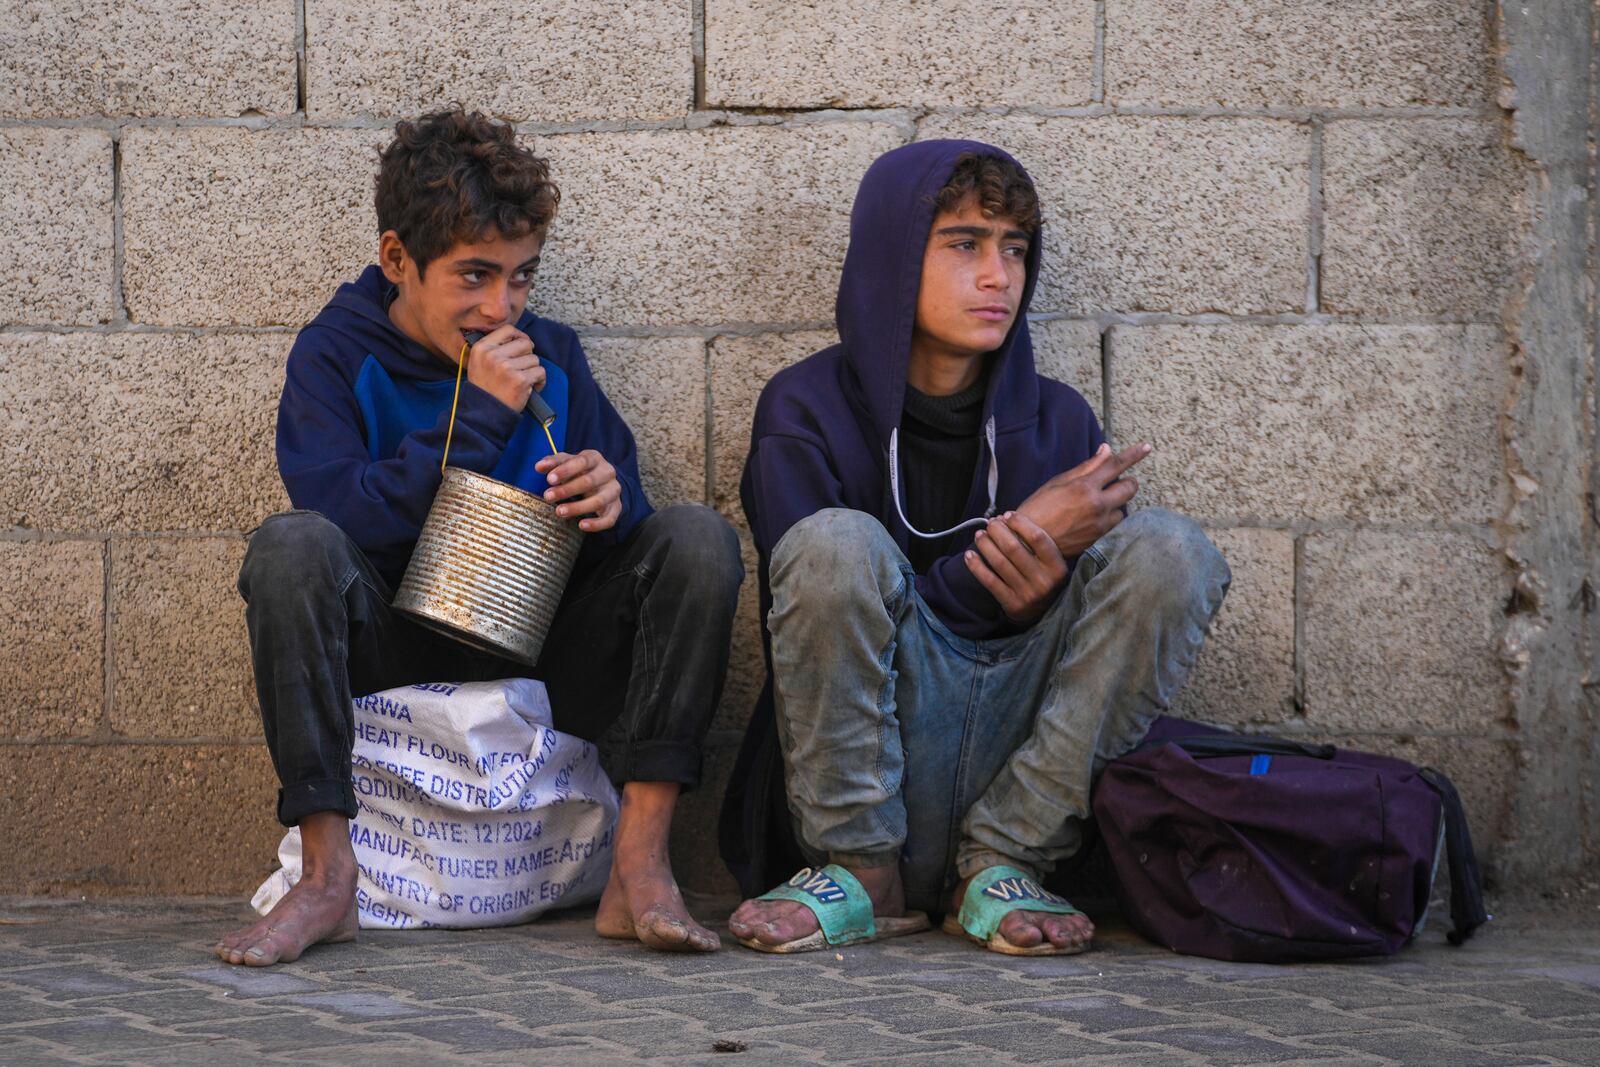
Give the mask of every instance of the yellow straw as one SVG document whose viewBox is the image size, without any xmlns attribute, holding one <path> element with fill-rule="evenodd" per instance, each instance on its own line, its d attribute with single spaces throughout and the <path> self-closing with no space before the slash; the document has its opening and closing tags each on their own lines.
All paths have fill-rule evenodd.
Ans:
<svg viewBox="0 0 1600 1067">
<path fill-rule="evenodd" d="M 470 350 L 469 346 L 464 344 L 458 359 L 458 371 L 449 422 L 447 428 L 447 439 L 441 463 L 441 473 L 445 471 L 456 418 L 462 375 Z M 541 422 L 540 424 L 546 436 L 552 455 L 558 455 L 559 451 L 554 441 L 549 425 Z"/>
<path fill-rule="evenodd" d="M 445 471 L 451 442 L 459 397 L 462 374 L 469 354 L 469 346 L 464 343 L 458 359 L 458 372 L 447 431 L 447 438 L 441 463 L 441 475 Z"/>
</svg>

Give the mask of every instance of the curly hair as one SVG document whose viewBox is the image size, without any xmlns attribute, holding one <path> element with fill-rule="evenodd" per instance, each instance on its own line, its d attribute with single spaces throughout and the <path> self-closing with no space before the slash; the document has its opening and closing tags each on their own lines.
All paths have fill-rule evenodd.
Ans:
<svg viewBox="0 0 1600 1067">
<path fill-rule="evenodd" d="M 396 124 L 394 140 L 379 152 L 380 166 L 375 185 L 375 203 L 379 232 L 395 231 L 421 275 L 427 264 L 459 242 L 478 240 L 491 229 L 510 239 L 544 232 L 554 217 L 560 197 L 559 188 L 550 180 L 548 163 L 517 143 L 513 128 L 478 112 L 455 107 Z"/>
<path fill-rule="evenodd" d="M 970 198 L 974 198 L 985 216 L 1012 219 L 1029 235 L 1035 234 L 1043 222 L 1037 192 L 1028 176 L 1011 160 L 995 155 L 966 152 L 958 157 L 950 178 L 934 197 L 935 213 L 956 210 Z"/>
</svg>

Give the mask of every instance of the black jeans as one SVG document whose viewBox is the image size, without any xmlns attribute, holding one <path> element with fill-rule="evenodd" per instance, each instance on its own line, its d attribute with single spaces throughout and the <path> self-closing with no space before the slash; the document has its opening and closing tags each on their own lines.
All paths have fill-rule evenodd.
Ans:
<svg viewBox="0 0 1600 1067">
<path fill-rule="evenodd" d="M 238 584 L 246 610 L 256 685 L 267 741 L 281 785 L 277 817 L 286 826 L 322 810 L 353 817 L 357 810 L 351 777 L 354 696 L 427 681 L 474 681 L 523 676 L 541 679 L 548 689 L 556 729 L 596 742 L 613 781 L 673 781 L 691 789 L 700 779 L 702 743 L 720 696 L 727 666 L 732 622 L 743 572 L 736 536 L 722 517 L 705 507 L 684 504 L 653 513 L 620 545 L 568 586 L 535 668 L 442 636 L 390 610 L 391 590 L 358 546 L 332 522 L 314 511 L 273 514 L 252 534 Z"/>
</svg>

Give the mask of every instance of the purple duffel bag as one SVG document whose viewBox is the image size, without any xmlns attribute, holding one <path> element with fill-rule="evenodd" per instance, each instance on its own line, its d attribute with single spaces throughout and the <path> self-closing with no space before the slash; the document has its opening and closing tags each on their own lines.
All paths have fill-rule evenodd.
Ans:
<svg viewBox="0 0 1600 1067">
<path fill-rule="evenodd" d="M 1392 954 L 1411 940 L 1425 916 L 1442 847 L 1448 851 L 1451 880 L 1451 942 L 1458 945 L 1489 917 L 1483 911 L 1481 880 L 1459 798 L 1444 776 L 1394 758 L 1280 739 L 1229 734 L 1182 720 L 1160 719 L 1140 748 L 1108 764 L 1095 790 L 1093 809 L 1114 869 L 1122 911 L 1141 934 L 1178 952 L 1232 961 L 1281 962 Z"/>
</svg>

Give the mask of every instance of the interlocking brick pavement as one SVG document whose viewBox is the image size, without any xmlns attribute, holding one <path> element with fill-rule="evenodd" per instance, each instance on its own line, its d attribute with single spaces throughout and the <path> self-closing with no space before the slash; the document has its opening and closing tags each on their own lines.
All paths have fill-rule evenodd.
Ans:
<svg viewBox="0 0 1600 1067">
<path fill-rule="evenodd" d="M 357 944 L 315 949 L 296 964 L 265 970 L 226 967 L 207 954 L 212 939 L 249 916 L 238 902 L 188 899 L 71 901 L 0 897 L 0 1067 L 58 1064 L 144 1065 L 543 1064 L 885 1064 L 1082 1064 L 1098 1067 L 1192 1067 L 1244 1064 L 1388 1065 L 1600 1065 L 1600 908 L 1593 899 L 1510 907 L 1463 949 L 1448 948 L 1438 926 L 1395 959 L 1284 967 L 1227 963 L 1177 956 L 1142 941 L 1112 916 L 1102 916 L 1097 952 L 1070 958 L 1006 959 L 937 933 L 798 957 L 763 957 L 731 943 L 712 956 L 668 956 L 592 936 L 590 911 L 562 914 L 525 926 L 481 931 L 368 933 Z M 741 1053 L 714 1053 L 718 1041 L 742 1042 Z M 696 910 L 709 921 L 727 910 L 707 905 Z"/>
</svg>

